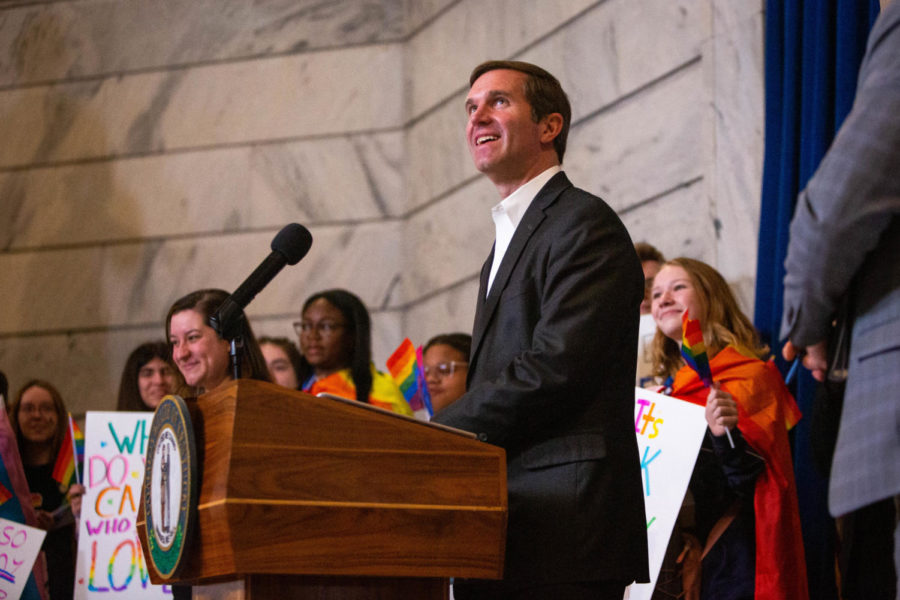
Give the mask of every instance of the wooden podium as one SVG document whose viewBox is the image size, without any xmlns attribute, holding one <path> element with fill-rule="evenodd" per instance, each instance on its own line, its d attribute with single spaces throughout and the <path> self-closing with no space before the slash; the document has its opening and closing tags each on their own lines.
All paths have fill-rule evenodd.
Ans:
<svg viewBox="0 0 900 600">
<path fill-rule="evenodd" d="M 169 580 L 162 579 L 148 560 L 152 583 L 203 585 L 232 581 L 241 594 L 228 593 L 228 598 L 365 599 L 445 599 L 448 577 L 502 578 L 507 509 L 505 452 L 461 432 L 394 414 L 359 402 L 316 397 L 263 382 L 241 379 L 188 403 L 201 467 L 196 529 L 184 568 Z M 145 556 L 149 556 L 143 500 L 136 525 Z"/>
</svg>

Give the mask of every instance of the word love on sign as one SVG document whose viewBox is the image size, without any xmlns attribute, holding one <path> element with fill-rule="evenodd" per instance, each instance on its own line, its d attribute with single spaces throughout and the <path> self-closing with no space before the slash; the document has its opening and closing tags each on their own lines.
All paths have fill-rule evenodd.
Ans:
<svg viewBox="0 0 900 600">
<path fill-rule="evenodd" d="M 135 528 L 144 474 L 144 461 L 153 413 L 146 412 L 88 412 L 86 416 L 84 484 L 86 491 L 82 504 L 74 599 L 78 600 L 98 598 L 151 599 L 172 597 L 170 586 L 157 586 L 150 583 L 149 573 Z"/>
<path fill-rule="evenodd" d="M 645 600 L 651 597 L 658 577 L 667 546 L 682 504 L 707 426 L 704 407 L 635 387 L 635 430 L 641 462 L 649 551 L 650 583 L 629 585 L 626 597 L 630 600 Z"/>
<path fill-rule="evenodd" d="M 43 542 L 46 532 L 20 523 L 0 518 L 0 599 L 15 599 L 21 596 L 33 565 Z"/>
</svg>

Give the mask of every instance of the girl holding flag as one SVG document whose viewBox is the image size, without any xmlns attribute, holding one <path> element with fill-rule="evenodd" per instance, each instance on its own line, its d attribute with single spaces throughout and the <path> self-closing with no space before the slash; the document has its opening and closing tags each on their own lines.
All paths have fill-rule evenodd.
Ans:
<svg viewBox="0 0 900 600">
<path fill-rule="evenodd" d="M 74 468 L 67 468 L 70 461 L 74 467 L 74 451 L 69 417 L 60 394 L 54 386 L 46 381 L 31 380 L 21 388 L 10 410 L 11 422 L 16 435 L 24 470 L 37 515 L 38 526 L 48 532 L 42 547 L 46 557 L 49 584 L 50 600 L 69 599 L 73 596 L 75 565 L 75 522 L 67 497 L 67 493 L 80 499 L 84 487 L 74 483 Z"/>
<path fill-rule="evenodd" d="M 666 389 L 672 396 L 706 407 L 708 428 L 689 487 L 694 499 L 694 536 L 685 536 L 683 556 L 700 560 L 699 590 L 688 591 L 686 598 L 726 600 L 808 600 L 804 553 L 788 432 L 800 417 L 799 410 L 752 325 L 740 309 L 727 283 L 715 269 L 698 260 L 679 258 L 666 262 L 653 280 L 651 311 L 658 328 L 653 344 L 654 373 L 668 379 Z M 703 336 L 688 348 L 682 348 L 686 328 L 699 327 Z M 683 355 L 696 364 L 708 365 L 709 372 L 686 365 Z"/>
</svg>

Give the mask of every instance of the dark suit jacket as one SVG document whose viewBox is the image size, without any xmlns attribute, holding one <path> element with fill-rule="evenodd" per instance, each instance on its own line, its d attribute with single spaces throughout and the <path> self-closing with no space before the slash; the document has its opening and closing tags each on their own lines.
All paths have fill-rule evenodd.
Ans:
<svg viewBox="0 0 900 600">
<path fill-rule="evenodd" d="M 786 267 L 782 336 L 803 347 L 826 340 L 839 301 L 849 298 L 853 323 L 844 403 L 830 480 L 829 507 L 835 517 L 900 493 L 900 415 L 897 390 L 900 385 L 900 1 L 895 0 L 884 9 L 871 30 L 861 68 L 854 105 L 827 154 L 799 197 L 791 225 Z"/>
<path fill-rule="evenodd" d="M 573 187 L 564 174 L 559 172 L 540 191 L 518 224 L 486 301 L 485 292 L 493 252 L 483 267 L 469 367 L 468 393 L 433 417 L 434 421 L 477 433 L 486 441 L 504 447 L 507 453 L 509 506 L 505 579 L 515 584 L 608 580 L 648 580 L 646 528 L 638 451 L 634 430 L 634 384 L 639 308 L 643 293 L 643 274 L 628 233 L 614 211 L 600 199 Z"/>
</svg>

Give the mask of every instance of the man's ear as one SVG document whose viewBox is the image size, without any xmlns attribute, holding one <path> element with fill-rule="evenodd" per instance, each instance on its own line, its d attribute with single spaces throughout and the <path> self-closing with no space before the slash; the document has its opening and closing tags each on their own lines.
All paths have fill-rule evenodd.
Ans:
<svg viewBox="0 0 900 600">
<path fill-rule="evenodd" d="M 559 113 L 551 113 L 543 118 L 541 121 L 541 142 L 547 144 L 552 143 L 555 138 L 559 135 L 563 127 L 563 116 Z"/>
</svg>

